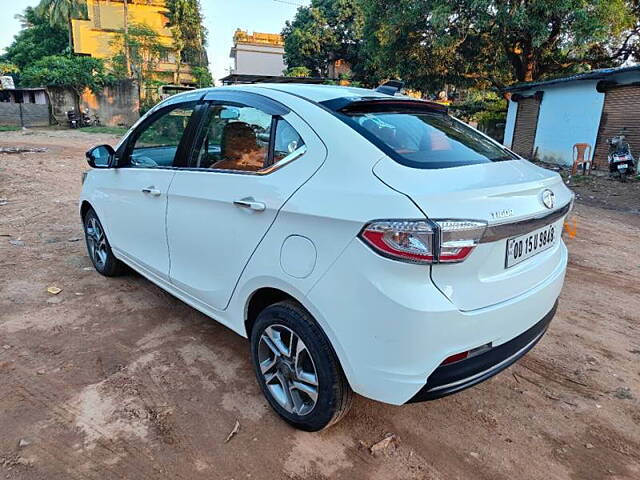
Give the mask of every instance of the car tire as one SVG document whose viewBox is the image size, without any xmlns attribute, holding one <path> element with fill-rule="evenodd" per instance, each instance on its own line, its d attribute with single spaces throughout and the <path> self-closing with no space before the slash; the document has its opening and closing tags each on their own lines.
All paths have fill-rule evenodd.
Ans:
<svg viewBox="0 0 640 480">
<path fill-rule="evenodd" d="M 95 269 L 101 274 L 108 277 L 112 277 L 121 275 L 126 272 L 126 266 L 114 256 L 103 227 L 96 213 L 93 209 L 89 209 L 85 215 L 83 221 L 87 251 Z"/>
<path fill-rule="evenodd" d="M 336 423 L 346 415 L 352 403 L 353 393 L 330 343 L 311 315 L 299 303 L 292 301 L 282 301 L 265 308 L 258 316 L 253 326 L 251 334 L 251 350 L 254 369 L 260 387 L 272 408 L 287 422 L 296 428 L 306 431 L 319 431 Z M 282 387 L 288 384 L 289 390 Z"/>
</svg>

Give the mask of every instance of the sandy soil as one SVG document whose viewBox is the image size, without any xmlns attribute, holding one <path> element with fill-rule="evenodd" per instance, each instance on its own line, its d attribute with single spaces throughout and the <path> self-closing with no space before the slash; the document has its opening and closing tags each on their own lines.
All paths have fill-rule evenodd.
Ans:
<svg viewBox="0 0 640 480">
<path fill-rule="evenodd" d="M 277 478 L 408 479 L 640 479 L 640 261 L 638 255 L 640 216 L 579 204 L 576 210 L 577 236 L 568 242 L 572 257 L 558 314 L 539 346 L 518 364 L 480 386 L 435 402 L 395 407 L 358 397 L 350 414 L 338 426 L 316 435 L 294 431 L 269 411 L 251 372 L 247 342 L 134 274 L 111 280 L 95 274 L 86 255 L 76 205 L 84 163 L 83 152 L 93 144 L 116 141 L 113 137 L 62 131 L 0 133 L 0 146 L 47 147 L 46 153 L 0 154 L 0 296 L 0 479 L 273 479 Z M 386 450 L 373 456 L 368 448 L 390 433 L 397 437 Z M 241 429 L 228 443 L 223 442 L 238 419 Z M 50 285 L 63 289 L 57 296 L 46 292 Z"/>
</svg>

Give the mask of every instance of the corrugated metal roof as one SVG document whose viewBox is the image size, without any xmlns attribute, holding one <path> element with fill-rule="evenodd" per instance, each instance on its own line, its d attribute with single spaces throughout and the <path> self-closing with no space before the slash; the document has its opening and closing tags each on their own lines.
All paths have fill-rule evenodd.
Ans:
<svg viewBox="0 0 640 480">
<path fill-rule="evenodd" d="M 632 66 L 600 69 L 565 77 L 542 81 L 522 83 L 506 88 L 505 91 L 510 92 L 528 90 L 536 87 L 545 86 L 576 81 L 604 79 L 612 75 L 629 72 L 640 71 L 640 64 Z"/>
</svg>

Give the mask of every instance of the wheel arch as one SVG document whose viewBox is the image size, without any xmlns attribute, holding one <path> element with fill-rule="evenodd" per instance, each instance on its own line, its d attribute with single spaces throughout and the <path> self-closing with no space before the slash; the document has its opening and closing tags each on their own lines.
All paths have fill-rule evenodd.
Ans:
<svg viewBox="0 0 640 480">
<path fill-rule="evenodd" d="M 89 201 L 85 200 L 83 200 L 80 206 L 80 210 L 81 220 L 84 221 L 84 219 L 88 211 L 93 208 Z"/>
<path fill-rule="evenodd" d="M 289 293 L 277 288 L 271 287 L 262 287 L 253 292 L 250 296 L 246 304 L 244 325 L 246 337 L 250 338 L 252 329 L 256 319 L 260 312 L 270 305 L 286 300 L 292 300 L 304 306 L 299 300 Z"/>
<path fill-rule="evenodd" d="M 262 287 L 257 289 L 250 295 L 245 308 L 244 324 L 245 334 L 247 338 L 251 338 L 251 331 L 257 317 L 262 310 L 270 305 L 286 300 L 291 300 L 297 303 L 308 312 L 310 316 L 327 339 L 330 347 L 336 356 L 339 366 L 345 374 L 348 382 L 352 385 L 351 378 L 353 371 L 347 357 L 346 353 L 342 348 L 335 334 L 321 316 L 320 312 L 303 300 L 292 294 L 280 288 L 272 287 Z"/>
</svg>

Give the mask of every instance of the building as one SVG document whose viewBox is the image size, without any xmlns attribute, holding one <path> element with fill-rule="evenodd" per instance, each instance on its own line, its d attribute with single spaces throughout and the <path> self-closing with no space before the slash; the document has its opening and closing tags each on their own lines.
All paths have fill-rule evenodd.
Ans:
<svg viewBox="0 0 640 480">
<path fill-rule="evenodd" d="M 49 96 L 44 88 L 21 88 L 17 89 L 13 88 L 5 89 L 0 86 L 0 125 L 8 125 L 25 127 L 42 126 L 46 126 L 50 124 L 51 120 L 51 114 L 49 102 Z"/>
<path fill-rule="evenodd" d="M 281 76 L 286 67 L 284 63 L 284 43 L 282 37 L 278 34 L 274 34 L 255 32 L 250 34 L 246 31 L 237 29 L 233 38 L 234 44 L 230 52 L 230 56 L 233 60 L 234 64 L 231 74 L 240 75 L 277 76 Z"/>
<path fill-rule="evenodd" d="M 124 0 L 87 0 L 88 19 L 73 19 L 72 24 L 74 49 L 76 53 L 109 60 L 116 54 L 117 46 L 113 44 L 117 36 L 121 34 L 124 29 Z M 177 69 L 176 54 L 172 51 L 174 42 L 171 31 L 167 28 L 166 5 L 164 0 L 128 0 L 128 25 L 139 24 L 145 24 L 152 28 L 158 35 L 158 41 L 168 48 L 166 52 L 157 64 L 153 79 L 170 84 L 177 83 L 181 85 L 193 86 L 196 82 L 189 65 L 183 63 L 180 68 L 180 78 L 176 79 Z"/>
<path fill-rule="evenodd" d="M 563 165 L 571 165 L 573 160 L 573 145 L 579 143 L 586 143 L 592 146 L 594 165 L 601 168 L 607 165 L 608 139 L 626 129 L 625 134 L 635 156 L 640 157 L 640 65 L 626 67 L 603 69 L 552 80 L 522 84 L 511 87 L 506 90 L 509 101 L 504 143 L 517 153 L 525 157 Z"/>
</svg>

